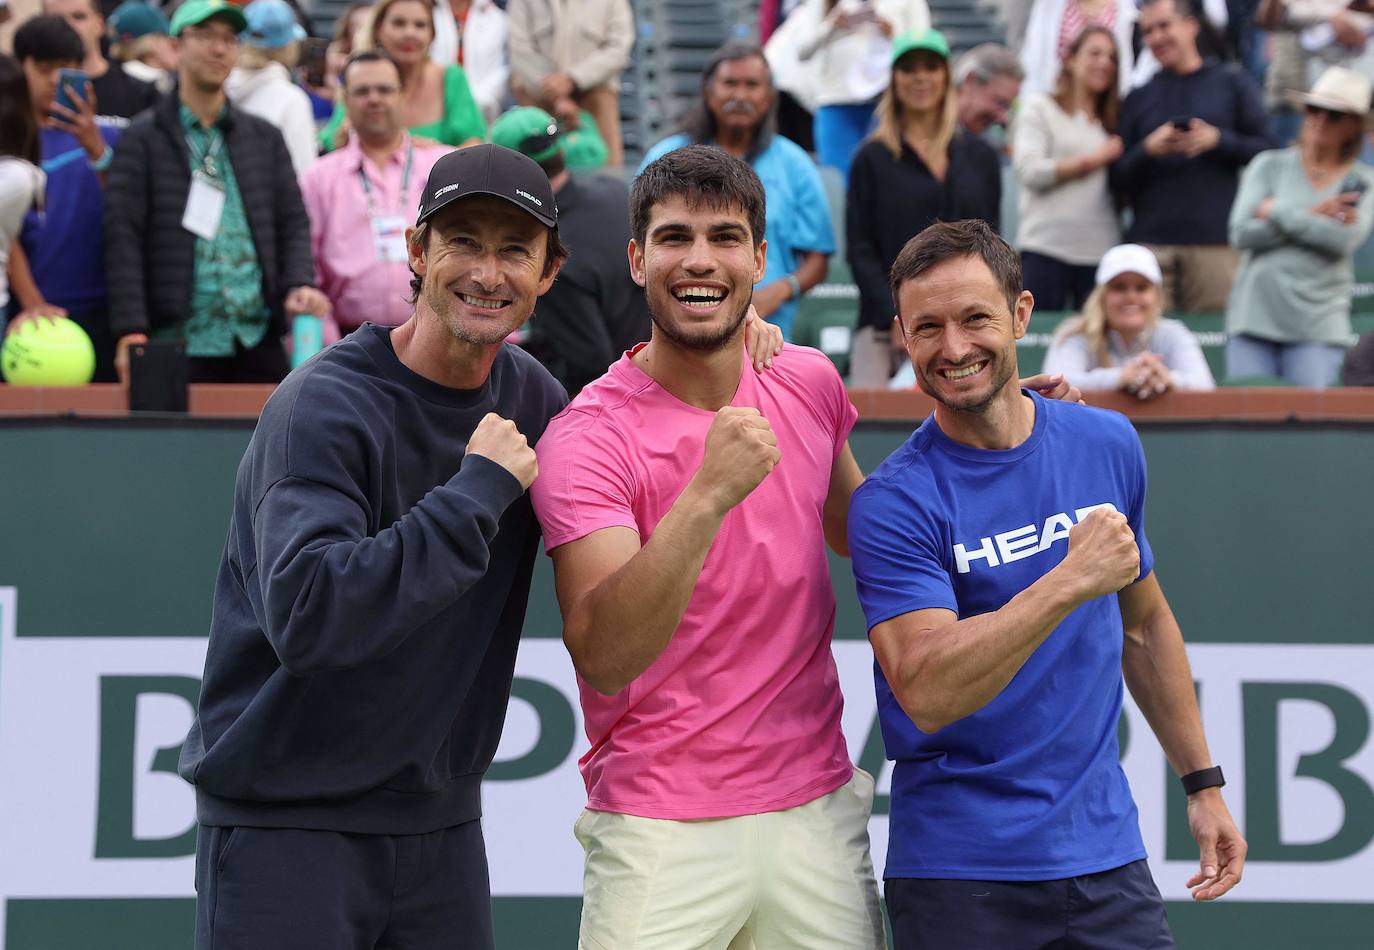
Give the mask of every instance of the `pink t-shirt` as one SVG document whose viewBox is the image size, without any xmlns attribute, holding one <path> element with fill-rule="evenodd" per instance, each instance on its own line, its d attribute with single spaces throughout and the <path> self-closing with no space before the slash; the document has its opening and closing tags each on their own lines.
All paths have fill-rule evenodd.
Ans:
<svg viewBox="0 0 1374 950">
<path fill-rule="evenodd" d="M 615 697 L 606 697 L 578 680 L 590 748 L 580 761 L 591 809 L 655 818 L 692 819 L 756 814 L 790 808 L 829 793 L 851 779 L 852 768 L 840 726 L 842 699 L 831 647 L 835 610 L 823 532 L 823 510 L 835 458 L 842 451 L 857 414 L 832 363 L 816 350 L 788 345 L 762 375 L 742 363 L 742 377 L 731 406 L 758 408 L 778 437 L 782 461 L 747 498 L 727 515 L 711 548 L 683 619 L 662 656 Z M 713 413 L 681 403 L 642 372 L 626 354 L 552 421 L 536 447 L 540 471 L 531 493 L 549 550 L 613 525 L 634 529 L 645 542 L 699 467 Z"/>
</svg>

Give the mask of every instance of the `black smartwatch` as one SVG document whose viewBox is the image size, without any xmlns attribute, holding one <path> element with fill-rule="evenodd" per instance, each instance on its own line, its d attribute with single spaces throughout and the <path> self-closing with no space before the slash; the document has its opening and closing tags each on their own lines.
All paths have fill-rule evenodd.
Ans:
<svg viewBox="0 0 1374 950">
<path fill-rule="evenodd" d="M 1186 774 L 1180 777 L 1180 781 L 1186 793 L 1190 795 L 1207 788 L 1225 786 L 1225 781 L 1221 767 L 1215 766 Z"/>
</svg>

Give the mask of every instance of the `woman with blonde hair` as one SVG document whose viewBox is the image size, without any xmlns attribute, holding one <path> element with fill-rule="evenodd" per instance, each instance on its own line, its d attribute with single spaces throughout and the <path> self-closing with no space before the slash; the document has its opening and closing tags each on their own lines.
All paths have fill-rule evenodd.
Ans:
<svg viewBox="0 0 1374 950">
<path fill-rule="evenodd" d="M 906 241 L 937 220 L 983 219 L 997 228 L 1001 195 L 1000 165 L 996 152 L 982 139 L 957 129 L 955 93 L 951 79 L 948 42 L 940 32 L 930 29 L 903 34 L 894 41 L 890 82 L 876 106 L 877 129 L 853 155 L 846 212 L 847 254 L 860 295 L 857 329 L 852 347 L 850 383 L 857 387 L 886 387 L 901 356 L 900 343 L 892 340 L 891 328 L 895 311 L 889 284 L 890 268 Z"/>
<path fill-rule="evenodd" d="M 1215 382 L 1199 344 L 1183 322 L 1162 318 L 1162 273 L 1153 252 L 1138 244 L 1121 244 L 1108 250 L 1096 269 L 1096 286 L 1086 301 L 1082 315 L 1065 321 L 1058 328 L 1044 361 L 1042 372 L 1063 374 L 1068 382 L 1082 390 L 1121 390 L 1145 401 L 1173 390 L 1214 390 Z"/>
<path fill-rule="evenodd" d="M 1070 42 L 1054 94 L 1035 93 L 1025 99 L 1016 121 L 1013 145 L 1013 168 L 1020 183 L 1018 247 L 1021 251 L 1024 288 L 1033 293 L 1038 308 L 1051 311 L 1082 308 L 1094 285 L 1094 268 L 1105 252 L 1121 241 L 1120 219 L 1107 182 L 1107 167 L 1123 153 L 1122 141 L 1115 133 L 1119 111 L 1117 47 L 1113 35 L 1103 27 L 1089 26 Z"/>
<path fill-rule="evenodd" d="M 1350 305 L 1353 289 L 1353 256 L 1374 227 L 1374 169 L 1357 161 L 1371 106 L 1371 82 L 1358 72 L 1334 66 L 1321 75 L 1309 93 L 1297 97 L 1306 110 L 1297 144 L 1287 148 L 1262 152 L 1244 169 L 1228 225 L 1231 242 L 1243 255 L 1227 304 L 1227 378 L 1280 377 L 1297 386 L 1320 388 L 1335 384 L 1351 334 Z"/>
<path fill-rule="evenodd" d="M 888 84 L 893 36 L 930 27 L 931 19 L 926 0 L 807 0 L 788 16 L 803 18 L 798 54 L 801 61 L 809 64 L 816 102 L 813 133 L 819 164 L 834 167 L 847 178 L 853 153 L 871 129 L 876 101 Z"/>
<path fill-rule="evenodd" d="M 254 0 L 243 9 L 248 26 L 242 35 L 242 47 L 237 64 L 226 81 L 225 93 L 234 105 L 273 124 L 282 132 L 298 179 L 318 156 L 314 115 L 308 94 L 293 81 L 292 73 L 299 59 L 300 42 L 306 35 L 290 5 L 283 0 Z"/>
<path fill-rule="evenodd" d="M 405 123 L 412 135 L 456 147 L 480 143 L 486 137 L 486 125 L 469 86 L 463 67 L 454 62 L 442 67 L 430 59 L 430 49 L 435 35 L 434 8 L 424 0 L 382 0 L 374 6 L 366 24 L 355 44 L 355 51 L 378 50 L 387 54 L 395 63 L 400 73 L 403 91 Z M 328 150 L 337 147 L 346 138 L 345 111 L 341 100 L 330 122 L 320 134 Z"/>
</svg>

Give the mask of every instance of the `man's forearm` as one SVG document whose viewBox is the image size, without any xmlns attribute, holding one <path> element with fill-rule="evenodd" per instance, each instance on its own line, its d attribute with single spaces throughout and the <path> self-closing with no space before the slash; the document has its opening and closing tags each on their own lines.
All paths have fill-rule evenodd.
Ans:
<svg viewBox="0 0 1374 950">
<path fill-rule="evenodd" d="M 1123 651 L 1123 671 L 1128 688 L 1149 723 L 1175 772 L 1180 775 L 1213 766 L 1202 726 L 1190 668 L 1180 629 L 1166 603 L 1157 613 L 1136 628 L 1127 630 Z"/>
<path fill-rule="evenodd" d="M 707 554 L 724 519 L 705 496 L 690 483 L 655 529 L 648 542 L 627 562 L 571 606 L 565 618 L 565 640 L 579 673 L 591 686 L 606 695 L 614 695 L 643 673 L 666 649 L 689 604 Z"/>
<path fill-rule="evenodd" d="M 1057 568 L 1011 599 L 997 611 L 953 622 L 935 629 L 916 632 L 901 662 L 896 682 L 891 684 L 903 708 L 923 732 L 932 732 L 981 709 L 999 695 L 1032 654 L 1082 601 L 1077 585 Z"/>
</svg>

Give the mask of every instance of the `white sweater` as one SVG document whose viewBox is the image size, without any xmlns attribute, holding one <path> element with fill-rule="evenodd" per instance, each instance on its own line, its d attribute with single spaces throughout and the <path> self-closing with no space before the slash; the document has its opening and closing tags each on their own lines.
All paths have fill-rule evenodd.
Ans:
<svg viewBox="0 0 1374 950">
<path fill-rule="evenodd" d="M 824 0 L 805 0 L 790 16 L 803 18 L 796 33 L 800 58 L 809 72 L 817 106 L 865 103 L 887 88 L 891 74 L 891 40 L 883 36 L 875 22 L 868 22 L 842 32 L 836 31 L 825 17 Z M 929 28 L 931 19 L 926 0 L 839 0 L 833 11 L 852 13 L 869 8 L 893 25 L 893 36 L 909 31 Z"/>
<path fill-rule="evenodd" d="M 225 85 L 226 94 L 234 105 L 273 124 L 281 131 L 291 157 L 297 178 L 318 158 L 315 120 L 308 95 L 292 81 L 289 71 L 279 63 L 271 62 L 261 69 L 252 71 L 234 68 Z"/>
<path fill-rule="evenodd" d="M 1110 195 L 1105 167 L 1078 178 L 1056 184 L 1056 165 L 1060 160 L 1080 156 L 1101 146 L 1110 137 L 1101 124 L 1079 112 L 1070 116 L 1047 94 L 1034 94 L 1024 100 L 1013 130 L 1013 169 L 1020 185 L 1017 247 L 1076 265 L 1095 265 L 1106 251 L 1121 241 L 1120 219 Z"/>
</svg>

